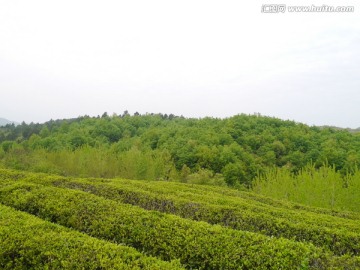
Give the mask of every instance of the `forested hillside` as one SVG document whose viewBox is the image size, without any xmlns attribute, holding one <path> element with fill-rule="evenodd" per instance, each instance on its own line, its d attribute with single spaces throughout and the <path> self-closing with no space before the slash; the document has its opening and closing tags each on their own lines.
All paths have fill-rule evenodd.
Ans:
<svg viewBox="0 0 360 270">
<path fill-rule="evenodd" d="M 354 171 L 360 160 L 360 133 L 351 133 L 347 131 L 328 128 L 311 127 L 300 123 L 256 115 L 239 115 L 224 119 L 209 118 L 197 119 L 189 119 L 172 115 L 154 114 L 142 115 L 136 114 L 132 116 L 125 112 L 121 115 L 108 116 L 105 112 L 101 117 L 81 117 L 74 119 L 50 121 L 43 124 L 22 124 L 18 126 L 10 125 L 0 128 L 0 155 L 2 167 L 77 176 L 108 177 L 122 177 L 132 179 L 174 180 L 183 182 L 248 187 L 256 176 L 266 172 L 273 167 L 286 167 L 292 172 L 296 172 L 311 162 L 317 168 L 325 164 L 334 167 L 343 174 Z"/>
</svg>

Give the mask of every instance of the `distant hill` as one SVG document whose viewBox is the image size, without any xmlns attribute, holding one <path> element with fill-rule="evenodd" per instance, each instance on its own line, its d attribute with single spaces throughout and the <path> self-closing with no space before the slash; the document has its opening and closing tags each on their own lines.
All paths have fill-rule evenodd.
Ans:
<svg viewBox="0 0 360 270">
<path fill-rule="evenodd" d="M 20 124 L 19 123 L 5 119 L 6 118 L 0 118 L 0 126 L 5 126 L 5 125 L 14 123 L 16 125 Z"/>
</svg>

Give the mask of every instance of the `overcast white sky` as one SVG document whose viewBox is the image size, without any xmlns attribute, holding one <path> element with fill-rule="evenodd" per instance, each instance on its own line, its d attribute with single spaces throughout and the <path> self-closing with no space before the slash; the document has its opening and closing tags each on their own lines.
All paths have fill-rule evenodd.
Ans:
<svg viewBox="0 0 360 270">
<path fill-rule="evenodd" d="M 353 13 L 286 13 L 270 14 L 261 12 L 262 4 L 282 4 L 289 1 L 244 1 L 185 1 L 135 1 L 78 1 L 74 0 L 50 1 L 0 0 L 0 117 L 19 122 L 43 122 L 52 119 L 76 117 L 80 115 L 100 115 L 104 112 L 120 114 L 126 109 L 131 113 L 161 112 L 192 117 L 214 116 L 225 117 L 236 114 L 259 112 L 264 115 L 294 120 L 312 125 L 332 125 L 355 128 L 360 127 L 360 1 L 291 1 L 291 5 L 343 5 L 356 7 Z"/>
</svg>

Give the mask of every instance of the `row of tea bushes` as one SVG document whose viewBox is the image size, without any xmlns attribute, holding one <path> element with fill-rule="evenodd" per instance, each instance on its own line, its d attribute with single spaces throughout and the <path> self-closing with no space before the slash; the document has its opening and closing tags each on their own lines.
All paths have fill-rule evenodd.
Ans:
<svg viewBox="0 0 360 270">
<path fill-rule="evenodd" d="M 196 222 L 175 216 L 147 210 L 105 199 L 85 192 L 46 186 L 18 181 L 11 185 L 7 185 L 0 189 L 0 199 L 2 203 L 20 210 L 26 211 L 44 219 L 81 231 L 98 238 L 106 239 L 119 244 L 123 243 L 163 260 L 179 259 L 186 268 L 211 269 L 291 269 L 308 268 L 327 269 L 330 258 L 328 254 L 310 244 L 296 242 L 285 239 L 269 237 L 259 234 L 229 229 L 219 226 L 213 226 L 203 222 Z"/>
<path fill-rule="evenodd" d="M 158 259 L 146 256 L 137 251 L 133 248 L 118 245 L 94 238 L 78 232 L 43 220 L 26 213 L 21 212 L 0 204 L 0 269 L 94 269 L 162 269 L 166 270 L 171 269 L 183 269 L 178 262 L 165 262 Z"/>
<path fill-rule="evenodd" d="M 276 208 L 269 206 L 252 204 L 249 200 L 231 198 L 226 199 L 227 204 L 221 203 L 216 204 L 217 198 L 214 194 L 212 203 L 208 194 L 200 195 L 187 192 L 185 196 L 180 197 L 172 194 L 165 195 L 164 190 L 158 187 L 159 193 L 144 190 L 139 186 L 122 185 L 121 182 L 96 182 L 84 179 L 55 179 L 47 178 L 37 182 L 44 184 L 50 184 L 66 188 L 77 189 L 120 202 L 139 206 L 148 210 L 155 210 L 178 215 L 185 218 L 204 221 L 213 224 L 218 224 L 240 230 L 244 230 L 261 233 L 269 236 L 282 237 L 299 241 L 310 242 L 317 246 L 326 248 L 338 255 L 349 254 L 357 256 L 360 252 L 360 227 L 358 222 L 337 217 L 309 212 L 305 213 L 301 212 L 297 213 L 293 210 Z M 181 190 L 179 186 L 177 193 Z"/>
</svg>

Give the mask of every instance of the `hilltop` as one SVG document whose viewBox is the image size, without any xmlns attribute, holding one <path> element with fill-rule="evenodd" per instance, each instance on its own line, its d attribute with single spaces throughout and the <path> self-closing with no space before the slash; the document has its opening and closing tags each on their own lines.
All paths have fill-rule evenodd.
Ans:
<svg viewBox="0 0 360 270">
<path fill-rule="evenodd" d="M 126 114 L 109 116 L 105 113 L 102 117 L 90 117 L 86 116 L 67 120 L 52 120 L 43 124 L 23 124 L 6 128 L 0 128 L 0 143 L 5 154 L 1 160 L 6 167 L 19 169 L 58 173 L 64 175 L 103 177 L 114 177 L 118 176 L 133 179 L 151 179 L 178 180 L 186 182 L 204 182 L 234 186 L 249 186 L 256 176 L 275 166 L 279 168 L 284 167 L 290 168 L 292 172 L 296 172 L 310 163 L 318 168 L 326 164 L 343 173 L 353 170 L 360 164 L 360 134 L 332 128 L 310 126 L 292 121 L 257 115 L 238 115 L 225 119 L 209 118 L 195 119 L 163 114 L 133 115 Z"/>
<path fill-rule="evenodd" d="M 18 125 L 19 123 L 5 119 L 6 118 L 0 118 L 0 126 L 4 126 L 8 124 L 13 124 Z"/>
</svg>

